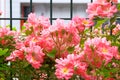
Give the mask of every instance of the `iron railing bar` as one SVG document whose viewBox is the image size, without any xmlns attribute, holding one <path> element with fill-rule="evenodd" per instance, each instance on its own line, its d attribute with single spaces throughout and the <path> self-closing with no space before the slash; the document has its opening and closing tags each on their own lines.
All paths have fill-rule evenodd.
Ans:
<svg viewBox="0 0 120 80">
<path fill-rule="evenodd" d="M 71 18 L 60 18 L 61 19 L 67 20 L 71 20 Z M 53 19 L 51 19 L 50 17 L 50 20 L 55 20 L 59 18 L 51 18 Z"/>
<path fill-rule="evenodd" d="M 90 32 L 92 32 L 92 25 L 90 28 Z M 94 0 L 91 0 L 91 4 L 93 1 Z"/>
<path fill-rule="evenodd" d="M 12 18 L 13 21 L 14 20 L 27 20 L 27 18 Z M 0 20 L 10 20 L 11 18 L 0 18 Z"/>
<path fill-rule="evenodd" d="M 73 0 L 69 0 L 71 1 L 70 4 L 70 17 L 72 20 L 73 14 Z"/>
<path fill-rule="evenodd" d="M 91 0 L 91 4 L 93 1 L 94 0 Z"/>
<path fill-rule="evenodd" d="M 12 30 L 12 0 L 10 0 L 10 30 Z M 10 80 L 12 80 L 12 72 L 10 72 Z M 10 69 L 12 64 L 12 62 L 10 65 Z"/>
<path fill-rule="evenodd" d="M 50 0 L 50 22 L 52 25 L 52 21 L 53 17 L 52 19 L 53 13 L 53 8 L 52 10 L 53 6 L 53 2 L 54 1 Z"/>
<path fill-rule="evenodd" d="M 12 18 L 13 21 L 14 20 L 27 20 L 27 18 Z M 11 18 L 0 18 L 0 20 L 10 20 Z M 71 20 L 71 18 L 61 18 L 59 19 Z M 58 18 L 49 18 L 50 20 L 53 19 L 51 20 L 56 20 Z"/>
<path fill-rule="evenodd" d="M 10 0 L 10 30 L 12 30 L 12 0 Z"/>
<path fill-rule="evenodd" d="M 30 1 L 30 12 L 34 11 L 33 10 L 33 6 L 31 5 L 33 5 L 33 1 L 31 0 Z"/>
</svg>

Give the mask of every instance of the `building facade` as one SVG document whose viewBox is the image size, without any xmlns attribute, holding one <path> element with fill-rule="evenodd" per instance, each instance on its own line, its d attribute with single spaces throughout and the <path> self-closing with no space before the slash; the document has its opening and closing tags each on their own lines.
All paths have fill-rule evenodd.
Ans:
<svg viewBox="0 0 120 80">
<path fill-rule="evenodd" d="M 53 0 L 53 10 L 52 8 L 53 12 L 52 12 L 53 14 L 53 18 L 69 18 L 70 16 L 70 0 Z M 27 17 L 28 13 L 29 15 L 30 9 L 30 5 L 29 7 L 30 0 L 12 0 L 12 17 L 14 18 Z M 33 0 L 33 12 L 36 13 L 37 16 L 44 16 L 49 18 L 50 16 L 50 0 Z M 78 16 L 82 17 L 87 18 L 86 7 L 87 9 L 87 4 L 91 2 L 91 0 L 73 0 L 73 16 Z M 10 0 L 0 0 L 0 11 L 1 9 L 3 13 L 0 17 L 3 18 L 10 18 Z M 13 20 L 13 26 L 17 28 L 19 31 L 20 29 L 20 27 L 23 23 L 23 21 L 19 20 Z M 0 24 L 1 26 L 5 26 L 10 24 L 10 21 L 8 20 L 0 20 Z"/>
</svg>

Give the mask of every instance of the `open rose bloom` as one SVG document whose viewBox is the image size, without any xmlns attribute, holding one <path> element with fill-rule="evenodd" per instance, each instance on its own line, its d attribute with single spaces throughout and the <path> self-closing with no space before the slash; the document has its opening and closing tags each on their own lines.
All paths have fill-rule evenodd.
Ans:
<svg viewBox="0 0 120 80">
<path fill-rule="evenodd" d="M 25 28 L 20 32 L 14 31 L 10 31 L 9 29 L 5 28 L 0 28 L 0 44 L 1 50 L 4 50 L 5 46 L 9 44 L 13 46 L 13 48 L 9 48 L 8 52 L 9 54 L 5 56 L 5 63 L 10 62 L 10 65 L 8 67 L 12 68 L 14 70 L 11 75 L 14 77 L 18 77 L 21 80 L 26 80 L 29 75 L 31 79 L 44 80 L 78 80 L 82 79 L 87 80 L 120 80 L 120 25 L 116 23 L 117 17 L 118 16 L 117 12 L 120 10 L 118 6 L 120 5 L 117 0 L 97 0 L 92 3 L 88 4 L 87 12 L 89 16 L 89 18 L 84 18 L 77 16 L 72 18 L 66 25 L 63 19 L 56 19 L 53 24 L 50 23 L 49 18 L 44 17 L 42 16 L 38 17 L 37 18 L 35 13 L 30 13 L 27 20 L 24 24 Z M 10 39 L 7 39 L 6 36 L 12 36 L 12 40 L 14 41 L 14 43 L 10 43 Z M 102 25 L 107 22 L 109 22 L 105 25 Z"/>
</svg>

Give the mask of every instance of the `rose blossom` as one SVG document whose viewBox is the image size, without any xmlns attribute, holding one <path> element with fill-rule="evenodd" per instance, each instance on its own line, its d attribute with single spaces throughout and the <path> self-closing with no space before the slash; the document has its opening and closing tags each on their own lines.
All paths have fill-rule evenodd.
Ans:
<svg viewBox="0 0 120 80">
<path fill-rule="evenodd" d="M 41 46 L 29 46 L 31 47 L 27 47 L 25 50 L 26 54 L 27 53 L 25 57 L 26 59 L 32 66 L 33 67 L 37 69 L 42 65 L 40 64 L 44 61 L 43 60 L 45 54 L 43 53 L 41 48 L 39 47 Z"/>
<path fill-rule="evenodd" d="M 90 76 L 88 76 L 86 72 L 87 68 L 87 64 L 84 62 L 82 62 L 83 55 L 81 54 L 72 54 L 68 55 L 66 58 L 62 59 L 64 58 L 56 59 L 56 63 L 58 64 L 55 65 L 56 69 L 55 74 L 57 77 L 57 78 L 62 79 L 66 79 L 66 80 L 70 79 L 73 75 L 74 74 L 75 74 L 79 75 L 83 77 L 87 80 L 90 80 Z"/>
<path fill-rule="evenodd" d="M 77 16 L 73 18 L 72 21 L 77 29 L 78 29 L 79 32 L 83 32 L 86 27 L 88 27 L 88 28 L 92 26 L 93 26 L 94 22 L 91 20 L 83 18 L 81 18 Z"/>
<path fill-rule="evenodd" d="M 118 11 L 116 5 L 112 5 L 110 1 L 109 3 L 107 0 L 98 0 L 92 3 L 90 3 L 89 2 L 88 7 L 86 11 L 89 15 L 89 18 L 93 19 L 93 18 L 98 16 L 99 17 L 106 18 L 104 17 L 110 18 L 111 17 Z"/>
<path fill-rule="evenodd" d="M 10 56 L 6 58 L 6 60 L 15 61 L 16 59 L 17 58 L 21 60 L 24 58 L 24 52 L 21 50 L 16 50 L 12 52 Z"/>
<path fill-rule="evenodd" d="M 100 68 L 103 62 L 105 61 L 105 64 L 110 63 L 108 62 L 112 62 L 110 61 L 114 58 L 112 57 L 117 57 L 118 55 L 118 50 L 115 46 L 111 46 L 110 42 L 105 39 L 107 38 L 98 38 L 96 37 L 92 39 L 87 39 L 87 42 L 86 40 L 84 50 L 85 56 L 85 60 L 86 58 L 87 62 L 99 68 Z"/>
</svg>

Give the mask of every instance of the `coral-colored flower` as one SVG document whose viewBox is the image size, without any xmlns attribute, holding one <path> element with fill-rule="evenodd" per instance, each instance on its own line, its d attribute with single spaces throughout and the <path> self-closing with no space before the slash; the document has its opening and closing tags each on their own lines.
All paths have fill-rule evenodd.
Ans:
<svg viewBox="0 0 120 80">
<path fill-rule="evenodd" d="M 27 53 L 25 57 L 26 59 L 32 66 L 33 67 L 37 69 L 41 66 L 41 64 L 43 61 L 44 55 L 45 55 L 42 51 L 41 47 L 39 46 L 33 46 L 35 45 L 28 47 L 25 49 L 26 54 Z"/>
<path fill-rule="evenodd" d="M 115 25 L 117 26 L 112 30 L 112 32 L 114 35 L 120 32 L 120 24 Z"/>
<path fill-rule="evenodd" d="M 104 3 L 109 2 L 118 3 L 118 0 L 96 0 L 96 2 L 100 3 Z"/>
<path fill-rule="evenodd" d="M 108 0 L 97 0 L 96 2 L 88 4 L 88 9 L 85 11 L 89 14 L 89 18 L 93 19 L 95 17 L 100 17 L 104 18 L 105 17 L 110 18 L 111 17 L 118 11 L 116 5 L 112 5 L 111 2 L 106 1 Z"/>
<path fill-rule="evenodd" d="M 55 44 L 52 39 L 53 38 L 47 37 L 41 37 L 37 43 L 36 44 L 40 46 L 41 46 L 41 49 L 42 47 L 45 51 L 49 52 L 52 51 L 52 50 L 55 46 Z"/>
<path fill-rule="evenodd" d="M 103 6 L 98 7 L 97 12 L 98 10 L 99 16 L 104 17 L 108 17 L 108 18 L 112 16 L 113 16 L 113 14 L 117 12 L 117 9 L 115 5 L 111 6 L 111 3 L 108 4 Z"/>
<path fill-rule="evenodd" d="M 68 25 L 67 27 L 66 25 L 66 30 L 72 37 L 72 39 L 70 43 L 75 44 L 73 45 L 77 45 L 80 41 L 80 36 L 78 35 L 79 33 L 74 23 L 71 21 Z"/>
<path fill-rule="evenodd" d="M 44 29 L 41 34 L 41 39 L 38 44 L 43 48 L 44 48 L 46 52 L 47 49 L 48 52 L 54 48 L 57 50 L 59 50 L 58 53 L 56 53 L 57 58 L 59 55 L 59 57 L 64 56 L 67 54 L 68 54 L 67 48 L 70 47 L 72 47 L 78 44 L 79 44 L 80 40 L 80 37 L 78 33 L 77 29 L 72 22 L 68 24 L 69 25 L 64 24 L 63 20 L 59 19 L 57 19 L 54 24 L 49 27 L 48 29 Z"/>
<path fill-rule="evenodd" d="M 74 74 L 80 75 L 80 76 L 84 77 L 84 78 L 89 80 L 90 77 L 88 76 L 86 72 L 87 70 L 87 64 L 84 62 L 82 62 L 83 56 L 82 54 L 77 55 L 79 54 L 72 54 L 68 55 L 66 58 L 62 59 L 64 58 L 56 59 L 56 63 L 58 63 L 54 66 L 56 66 L 56 70 L 55 75 L 58 77 L 56 78 L 62 79 L 66 79 L 66 80 L 70 79 L 73 75 Z"/>
<path fill-rule="evenodd" d="M 118 51 L 118 47 L 117 46 L 113 46 L 111 47 L 111 51 L 113 54 L 114 58 L 120 60 L 120 55 Z"/>
<path fill-rule="evenodd" d="M 61 59 L 56 59 L 56 63 L 58 63 L 54 66 L 56 67 L 55 75 L 56 75 L 58 79 L 64 79 L 69 80 L 73 75 L 73 71 L 72 64 L 68 61 L 70 60 L 59 58 Z"/>
<path fill-rule="evenodd" d="M 118 3 L 118 0 L 110 0 L 110 2 L 117 3 Z"/>
<path fill-rule="evenodd" d="M 105 64 L 109 63 L 112 59 L 112 58 L 117 56 L 118 54 L 118 49 L 115 47 L 110 45 L 110 42 L 107 41 L 106 38 L 99 38 L 95 37 L 94 39 L 88 39 L 85 43 L 84 51 L 86 60 L 93 65 L 97 67 L 101 67 L 102 64 L 105 60 Z"/>
<path fill-rule="evenodd" d="M 1 43 L 4 47 L 4 45 L 9 45 L 14 46 L 15 43 L 12 43 L 16 41 L 19 35 L 19 33 L 15 31 L 11 31 L 10 28 L 5 27 L 1 27 L 0 30 L 0 45 Z"/>
<path fill-rule="evenodd" d="M 78 17 L 74 17 L 72 20 L 74 23 L 79 32 L 83 32 L 85 28 L 84 24 L 83 26 L 82 23 L 82 19 Z"/>
<path fill-rule="evenodd" d="M 1 41 L 0 39 L 0 43 L 3 45 L 5 45 L 7 43 L 6 40 L 2 39 Z"/>
<path fill-rule="evenodd" d="M 87 68 L 88 66 L 86 62 L 83 62 L 84 58 L 84 57 L 83 53 L 79 53 L 81 54 L 72 54 L 67 56 L 67 59 L 71 62 L 69 63 L 74 64 L 72 65 L 74 70 L 74 74 L 76 74 L 83 77 L 84 79 L 88 79 L 89 80 L 90 78 L 91 77 L 87 74 L 86 70 L 87 72 Z"/>
<path fill-rule="evenodd" d="M 89 18 L 92 19 L 97 16 L 98 16 L 97 8 L 100 6 L 98 4 L 88 3 L 88 9 L 87 7 L 86 12 L 89 14 Z"/>
<path fill-rule="evenodd" d="M 33 25 L 38 25 L 38 23 L 39 23 L 35 14 L 36 13 L 30 13 L 28 16 L 28 21 L 27 19 L 28 23 L 31 23 Z"/>
<path fill-rule="evenodd" d="M 50 22 L 48 18 L 42 16 L 38 17 L 36 17 L 35 13 L 30 13 L 28 16 L 27 24 L 26 22 L 25 24 L 23 25 L 27 28 L 22 31 L 25 32 L 27 31 L 28 32 L 29 30 L 30 34 L 39 35 L 40 35 L 42 31 L 42 30 L 46 29 L 50 26 Z"/>
<path fill-rule="evenodd" d="M 79 32 L 83 32 L 85 28 L 85 27 L 89 27 L 93 26 L 94 22 L 93 21 L 88 19 L 82 18 L 76 16 L 76 18 L 75 16 L 72 20 L 74 23 Z"/>
<path fill-rule="evenodd" d="M 12 52 L 10 56 L 6 58 L 6 60 L 15 61 L 16 59 L 17 58 L 21 60 L 24 59 L 24 52 L 21 50 L 16 50 Z"/>
<path fill-rule="evenodd" d="M 39 18 L 38 16 L 39 26 L 42 26 L 44 30 L 45 29 L 47 28 L 51 25 L 50 24 L 49 18 L 43 17 L 45 16 L 40 16 Z"/>
<path fill-rule="evenodd" d="M 114 56 L 113 54 L 117 54 L 112 52 L 113 50 L 114 52 L 114 48 L 113 48 L 109 45 L 100 45 L 97 50 L 97 53 L 101 55 L 99 56 L 103 56 L 103 58 L 104 58 L 106 62 L 105 61 L 106 64 L 110 62 Z"/>
<path fill-rule="evenodd" d="M 10 29 L 6 27 L 2 27 L 1 29 L 0 27 L 0 37 L 9 36 L 15 36 L 16 32 L 15 34 L 15 31 L 10 31 Z"/>
</svg>

